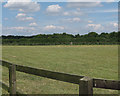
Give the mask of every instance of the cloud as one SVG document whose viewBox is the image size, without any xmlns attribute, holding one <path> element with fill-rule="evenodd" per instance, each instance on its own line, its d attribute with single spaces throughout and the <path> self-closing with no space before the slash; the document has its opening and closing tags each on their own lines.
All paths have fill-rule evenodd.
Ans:
<svg viewBox="0 0 120 96">
<path fill-rule="evenodd" d="M 33 22 L 34 23 L 30 23 L 29 26 L 37 26 L 37 23 Z"/>
<path fill-rule="evenodd" d="M 36 12 L 40 10 L 40 5 L 36 3 L 38 2 L 33 2 L 30 0 L 16 0 L 18 1 L 14 0 L 8 0 L 6 4 L 3 6 L 6 8 L 8 8 L 12 10 L 17 10 L 21 12 Z"/>
<path fill-rule="evenodd" d="M 21 26 L 17 26 L 15 27 L 2 27 L 3 31 L 2 35 L 28 35 L 35 34 L 33 33 L 37 30 L 33 27 L 25 27 Z"/>
<path fill-rule="evenodd" d="M 23 27 L 19 26 L 17 27 L 6 27 L 7 30 L 35 30 L 35 28 L 33 27 Z"/>
<path fill-rule="evenodd" d="M 103 28 L 101 24 L 88 24 L 87 27 L 91 28 L 95 31 L 97 31 L 103 29 Z"/>
<path fill-rule="evenodd" d="M 114 28 L 115 27 L 118 27 L 118 24 L 117 23 L 113 23 Z"/>
<path fill-rule="evenodd" d="M 80 16 L 84 14 L 83 12 L 79 11 L 71 11 L 67 12 L 63 12 L 63 15 L 66 16 Z"/>
<path fill-rule="evenodd" d="M 76 17 L 76 18 L 71 19 L 76 22 L 82 21 L 79 19 L 81 18 Z"/>
<path fill-rule="evenodd" d="M 79 17 L 76 17 L 72 18 L 64 19 L 64 21 L 71 22 L 80 22 L 81 20 Z"/>
<path fill-rule="evenodd" d="M 57 29 L 62 30 L 66 29 L 62 26 L 58 26 L 52 25 L 48 25 L 44 27 L 44 30 L 52 30 Z"/>
<path fill-rule="evenodd" d="M 64 29 L 66 29 L 62 26 L 48 25 L 43 27 L 37 26 L 25 26 L 27 27 L 22 26 L 8 27 L 3 27 L 3 31 L 2 35 L 26 35 L 29 36 L 27 35 L 31 36 L 29 35 L 42 34 L 49 34 L 59 32 L 63 32 Z M 33 25 L 36 24 L 34 23 L 36 22 L 32 23 L 29 24 Z"/>
<path fill-rule="evenodd" d="M 33 2 L 30 0 L 16 0 L 18 1 L 14 0 L 8 0 L 6 4 L 3 6 L 6 8 L 8 8 L 12 10 L 16 10 L 22 13 L 18 13 L 16 17 L 18 20 L 23 21 L 30 21 L 34 20 L 34 18 L 30 16 L 29 17 L 27 13 L 32 12 L 36 12 L 40 10 L 40 5 L 36 3 L 38 2 Z"/>
<path fill-rule="evenodd" d="M 101 2 L 71 2 L 67 4 L 67 7 L 72 7 L 83 8 L 94 7 L 98 7 L 102 6 Z"/>
<path fill-rule="evenodd" d="M 118 9 L 107 9 L 105 10 L 100 10 L 88 11 L 88 13 L 117 13 L 118 11 Z"/>
<path fill-rule="evenodd" d="M 63 15 L 66 16 L 72 15 L 68 12 L 64 12 Z"/>
<path fill-rule="evenodd" d="M 34 19 L 33 17 L 27 17 L 22 20 L 29 20 L 27 21 L 31 20 L 30 21 Z"/>
<path fill-rule="evenodd" d="M 102 32 L 109 32 L 118 31 L 118 24 L 115 22 L 109 22 L 111 23 L 107 23 L 103 25 L 99 24 L 89 24 L 85 27 L 90 31 L 93 31 L 101 33 Z"/>
<path fill-rule="evenodd" d="M 47 7 L 46 11 L 49 13 L 57 13 L 61 11 L 62 9 L 62 7 L 57 4 L 58 5 L 51 5 Z"/>
<path fill-rule="evenodd" d="M 35 19 L 32 17 L 21 17 L 17 19 L 19 20 L 26 21 L 31 21 Z"/>
<path fill-rule="evenodd" d="M 110 23 L 112 26 L 117 27 L 118 27 L 118 23 L 113 22 L 115 23 Z"/>
<path fill-rule="evenodd" d="M 79 9 L 81 8 L 76 8 L 76 10 L 72 11 L 74 10 L 63 12 L 64 17 L 65 16 L 74 16 L 72 15 L 76 16 L 80 16 L 85 14 Z"/>
<path fill-rule="evenodd" d="M 25 16 L 27 15 L 23 13 L 18 13 L 16 17 L 18 20 L 23 21 L 30 21 L 34 20 L 34 18 L 29 16 Z"/>
<path fill-rule="evenodd" d="M 88 23 L 93 23 L 93 21 L 89 20 L 88 19 Z"/>
<path fill-rule="evenodd" d="M 107 13 L 112 12 L 118 12 L 118 9 L 112 9 L 108 10 L 102 10 L 97 12 L 106 12 L 104 13 L 109 12 Z"/>
<path fill-rule="evenodd" d="M 18 13 L 16 17 L 16 18 L 21 17 L 23 17 L 27 15 L 23 13 Z"/>
</svg>

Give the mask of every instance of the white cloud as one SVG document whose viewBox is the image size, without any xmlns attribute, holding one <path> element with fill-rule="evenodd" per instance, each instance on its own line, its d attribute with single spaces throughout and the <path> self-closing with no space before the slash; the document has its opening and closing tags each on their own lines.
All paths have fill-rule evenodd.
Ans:
<svg viewBox="0 0 120 96">
<path fill-rule="evenodd" d="M 88 23 L 93 23 L 93 21 L 89 20 L 88 19 Z"/>
<path fill-rule="evenodd" d="M 34 33 L 35 31 L 36 33 L 36 29 L 33 27 L 25 27 L 21 26 L 18 26 L 14 27 L 3 27 L 3 31 L 2 35 L 30 35 Z"/>
<path fill-rule="evenodd" d="M 35 19 L 32 17 L 21 17 L 17 19 L 19 20 L 26 21 L 31 21 Z"/>
<path fill-rule="evenodd" d="M 23 27 L 11 27 L 7 29 L 11 29 L 22 30 L 25 28 Z"/>
<path fill-rule="evenodd" d="M 66 29 L 62 26 L 49 25 L 48 25 L 44 27 L 44 30 L 49 30 L 54 29 L 52 30 L 56 29 L 62 30 Z"/>
<path fill-rule="evenodd" d="M 83 15 L 83 12 L 79 11 L 75 11 L 71 13 L 74 15 L 77 16 Z"/>
<path fill-rule="evenodd" d="M 35 18 L 31 17 L 27 17 L 22 20 L 33 20 Z"/>
<path fill-rule="evenodd" d="M 76 16 L 80 16 L 84 14 L 83 12 L 79 11 L 70 11 L 68 12 L 64 12 L 63 15 L 66 16 L 74 16 L 72 15 Z"/>
<path fill-rule="evenodd" d="M 27 18 L 26 14 L 22 13 L 18 13 L 16 17 L 18 20 L 23 21 L 29 21 L 34 20 L 34 18 L 29 16 Z"/>
<path fill-rule="evenodd" d="M 80 18 L 76 17 L 77 18 L 73 18 L 73 21 L 77 22 L 81 21 Z"/>
<path fill-rule="evenodd" d="M 44 29 L 48 29 L 46 30 L 51 29 L 56 29 L 56 26 L 52 25 L 48 25 L 44 27 L 46 28 Z"/>
<path fill-rule="evenodd" d="M 106 10 L 100 10 L 88 11 L 88 13 L 112 13 L 110 12 L 114 13 L 112 12 L 117 13 L 118 11 L 118 9 L 108 9 Z"/>
<path fill-rule="evenodd" d="M 89 27 L 93 28 L 93 30 L 97 31 L 103 28 L 101 24 L 88 24 L 87 27 Z"/>
<path fill-rule="evenodd" d="M 31 27 L 23 27 L 20 26 L 16 27 L 7 27 L 4 29 L 11 30 L 35 30 L 35 28 Z"/>
<path fill-rule="evenodd" d="M 27 15 L 23 13 L 18 13 L 16 17 L 16 18 L 21 17 L 23 17 Z"/>
<path fill-rule="evenodd" d="M 64 19 L 64 21 L 71 22 L 80 22 L 81 20 L 79 17 L 76 17 L 72 18 Z"/>
<path fill-rule="evenodd" d="M 37 23 L 33 22 L 34 23 L 30 23 L 29 26 L 37 26 Z"/>
<path fill-rule="evenodd" d="M 109 9 L 111 10 L 107 10 L 99 11 L 100 12 L 118 12 L 118 9 Z"/>
<path fill-rule="evenodd" d="M 88 24 L 86 28 L 87 29 L 90 31 L 93 31 L 101 33 L 102 32 L 106 32 L 110 33 L 108 32 L 118 31 L 118 24 L 115 22 L 110 22 L 112 23 L 107 23 L 103 25 L 99 24 Z"/>
<path fill-rule="evenodd" d="M 71 14 L 68 12 L 64 12 L 63 15 L 65 16 L 69 16 Z"/>
<path fill-rule="evenodd" d="M 70 4 L 69 2 L 67 6 L 70 7 L 85 8 L 92 7 L 98 7 L 102 6 L 101 2 L 71 2 Z"/>
<path fill-rule="evenodd" d="M 6 8 L 8 8 L 12 10 L 17 10 L 21 12 L 35 12 L 40 10 L 40 5 L 36 3 L 38 2 L 33 2 L 30 0 L 16 0 L 18 1 L 14 0 L 8 0 L 6 4 L 3 6 Z"/>
<path fill-rule="evenodd" d="M 61 11 L 62 9 L 62 7 L 57 4 L 58 5 L 51 5 L 47 7 L 46 11 L 49 13 L 57 13 Z"/>
<path fill-rule="evenodd" d="M 114 28 L 115 27 L 118 27 L 118 24 L 117 23 L 113 23 Z"/>
<path fill-rule="evenodd" d="M 65 16 L 80 16 L 85 14 L 79 9 L 81 8 L 76 8 L 76 10 L 72 11 L 74 10 L 63 12 L 64 17 Z"/>
<path fill-rule="evenodd" d="M 109 23 L 115 27 L 118 27 L 118 23 L 114 23 L 116 22 L 113 23 Z"/>
</svg>

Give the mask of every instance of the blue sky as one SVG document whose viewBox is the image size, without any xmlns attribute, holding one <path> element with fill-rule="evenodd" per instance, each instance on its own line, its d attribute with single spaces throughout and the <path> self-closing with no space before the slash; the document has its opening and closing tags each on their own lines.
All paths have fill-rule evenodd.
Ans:
<svg viewBox="0 0 120 96">
<path fill-rule="evenodd" d="M 61 33 L 65 32 L 71 34 L 85 34 L 89 32 L 94 31 L 98 33 L 104 32 L 108 32 L 117 31 L 118 29 L 118 3 L 116 2 L 78 2 L 80 3 L 72 2 L 73 3 L 67 2 L 30 2 L 30 0 L 27 0 L 27 2 L 10 2 L 14 0 L 9 0 L 9 2 L 4 2 L 2 5 L 2 16 L 3 24 L 2 22 L 3 28 L 2 26 L 3 30 L 2 34 L 5 35 L 29 35 L 44 34 Z"/>
</svg>

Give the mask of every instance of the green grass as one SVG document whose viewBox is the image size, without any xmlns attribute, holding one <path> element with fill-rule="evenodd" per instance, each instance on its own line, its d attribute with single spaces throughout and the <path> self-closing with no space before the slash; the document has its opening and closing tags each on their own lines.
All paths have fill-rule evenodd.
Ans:
<svg viewBox="0 0 120 96">
<path fill-rule="evenodd" d="M 22 65 L 29 66 L 36 68 L 41 68 L 54 71 L 80 75 L 88 76 L 96 78 L 102 78 L 116 80 L 118 79 L 118 46 L 116 45 L 80 45 L 76 46 L 3 46 L 2 49 L 2 59 L 13 63 Z M 23 73 L 17 72 L 17 88 L 20 92 L 28 94 L 78 94 L 78 90 L 79 86 L 74 84 L 63 82 L 45 78 L 27 74 Z M 94 93 L 97 94 L 113 94 L 117 93 L 117 91 L 101 89 L 98 89 L 94 88 Z M 3 81 L 8 84 L 8 72 L 7 68 L 3 68 Z M 4 90 L 3 93 L 7 93 Z"/>
</svg>

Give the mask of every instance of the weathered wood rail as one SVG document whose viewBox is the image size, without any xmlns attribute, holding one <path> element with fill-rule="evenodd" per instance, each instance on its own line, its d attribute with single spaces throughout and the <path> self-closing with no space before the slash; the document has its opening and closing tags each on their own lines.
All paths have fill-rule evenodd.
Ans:
<svg viewBox="0 0 120 96">
<path fill-rule="evenodd" d="M 7 67 L 9 70 L 9 87 L 7 88 L 4 83 L 3 86 L 4 89 L 9 91 L 11 95 L 12 94 L 16 94 L 16 71 L 22 72 L 35 75 L 38 76 L 40 76 L 48 78 L 57 80 L 71 83 L 76 84 L 80 85 L 79 86 L 79 92 L 80 96 L 82 94 L 89 94 L 89 96 L 90 96 L 91 93 L 91 96 L 92 96 L 93 92 L 93 88 L 101 88 L 105 89 L 120 90 L 120 81 L 114 80 L 110 80 L 100 79 L 85 77 L 86 76 L 73 75 L 64 73 L 56 72 L 40 69 L 30 67 L 19 65 L 14 64 L 1 60 L 0 61 L 2 66 Z"/>
</svg>

